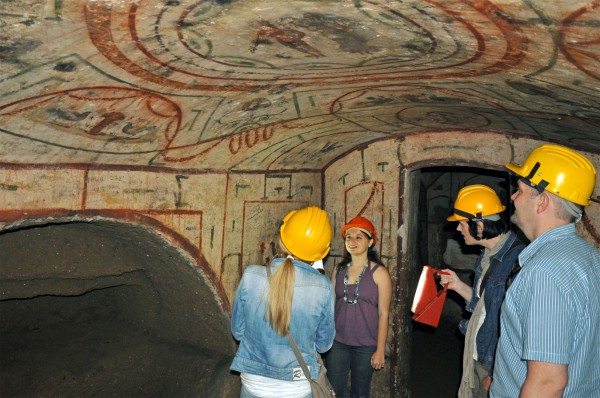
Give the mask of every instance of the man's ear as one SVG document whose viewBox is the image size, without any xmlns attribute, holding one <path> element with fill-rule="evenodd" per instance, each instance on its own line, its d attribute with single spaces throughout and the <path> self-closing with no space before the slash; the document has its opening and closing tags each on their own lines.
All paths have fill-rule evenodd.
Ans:
<svg viewBox="0 0 600 398">
<path fill-rule="evenodd" d="M 536 211 L 538 214 L 542 213 L 546 211 L 550 205 L 551 200 L 547 192 L 545 191 L 543 192 L 537 196 L 537 200 L 538 200 Z"/>
</svg>

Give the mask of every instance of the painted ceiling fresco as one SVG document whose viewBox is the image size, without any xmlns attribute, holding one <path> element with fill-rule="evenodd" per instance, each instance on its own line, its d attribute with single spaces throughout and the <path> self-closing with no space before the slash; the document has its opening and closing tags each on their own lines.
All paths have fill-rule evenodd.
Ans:
<svg viewBox="0 0 600 398">
<path fill-rule="evenodd" d="M 0 163 L 81 164 L 208 170 L 317 170 L 362 144 L 389 137 L 426 132 L 494 132 L 542 139 L 600 153 L 600 1 L 548 0 L 341 1 L 243 0 L 192 1 L 174 0 L 3 0 L 0 4 Z"/>
</svg>

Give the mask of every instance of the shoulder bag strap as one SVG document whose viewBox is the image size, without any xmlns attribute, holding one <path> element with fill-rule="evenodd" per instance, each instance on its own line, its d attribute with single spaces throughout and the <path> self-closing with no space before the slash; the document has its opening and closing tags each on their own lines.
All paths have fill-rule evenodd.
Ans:
<svg viewBox="0 0 600 398">
<path fill-rule="evenodd" d="M 306 378 L 310 381 L 313 380 L 307 365 L 295 342 L 294 338 L 288 332 L 287 337 L 289 342 L 300 365 Z M 267 274 L 269 278 L 271 275 L 271 269 L 270 264 L 266 264 Z M 322 365 L 322 361 L 319 355 L 317 355 L 318 362 Z"/>
<path fill-rule="evenodd" d="M 288 334 L 287 337 L 290 344 L 302 369 L 305 376 L 309 381 L 313 380 L 307 365 L 295 342 L 295 341 L 291 335 L 292 334 Z M 318 357 L 319 361 L 320 363 L 320 357 L 319 359 Z"/>
</svg>

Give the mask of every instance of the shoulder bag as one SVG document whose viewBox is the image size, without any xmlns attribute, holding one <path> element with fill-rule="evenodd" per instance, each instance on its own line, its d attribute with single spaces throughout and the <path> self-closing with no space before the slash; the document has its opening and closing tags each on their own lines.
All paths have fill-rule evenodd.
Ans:
<svg viewBox="0 0 600 398">
<path fill-rule="evenodd" d="M 288 333 L 287 337 L 299 363 L 306 377 L 310 383 L 312 395 L 313 398 L 326 398 L 335 397 L 335 393 L 332 386 L 329 381 L 326 374 L 327 372 L 326 368 L 319 354 L 317 352 L 317 359 L 320 365 L 320 371 L 316 380 L 312 378 L 309 370 L 292 336 Z"/>
</svg>

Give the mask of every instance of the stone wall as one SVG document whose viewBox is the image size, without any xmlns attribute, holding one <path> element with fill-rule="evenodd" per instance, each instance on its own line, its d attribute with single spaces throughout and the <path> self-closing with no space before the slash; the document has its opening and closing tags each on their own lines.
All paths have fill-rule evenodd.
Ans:
<svg viewBox="0 0 600 398">
<path fill-rule="evenodd" d="M 115 220 L 151 228 L 193 261 L 212 289 L 225 315 L 231 310 L 231 303 L 244 266 L 269 261 L 274 255 L 274 241 L 281 219 L 291 210 L 308 205 L 323 206 L 329 213 L 335 233 L 331 252 L 326 261 L 326 269 L 329 273 L 344 253 L 340 230 L 344 223 L 359 213 L 373 221 L 380 239 L 377 247 L 392 276 L 394 288 L 388 355 L 392 364 L 376 378 L 375 391 L 384 396 L 391 387 L 397 392 L 406 388 L 409 375 L 410 304 L 414 290 L 414 270 L 423 265 L 416 259 L 419 203 L 418 193 L 421 169 L 465 166 L 505 172 L 504 164 L 508 162 L 522 163 L 528 153 L 544 142 L 501 134 L 449 131 L 445 133 L 421 134 L 390 138 L 356 146 L 320 170 L 237 171 L 177 170 L 147 166 L 134 167 L 74 165 L 47 166 L 0 164 L 0 231 L 8 232 L 30 225 L 73 220 Z M 600 247 L 600 201 L 597 189 L 591 204 L 577 230 L 589 241 Z M 450 202 L 458 191 L 448 180 L 441 184 L 441 200 Z M 598 169 L 600 153 L 584 153 Z"/>
</svg>

